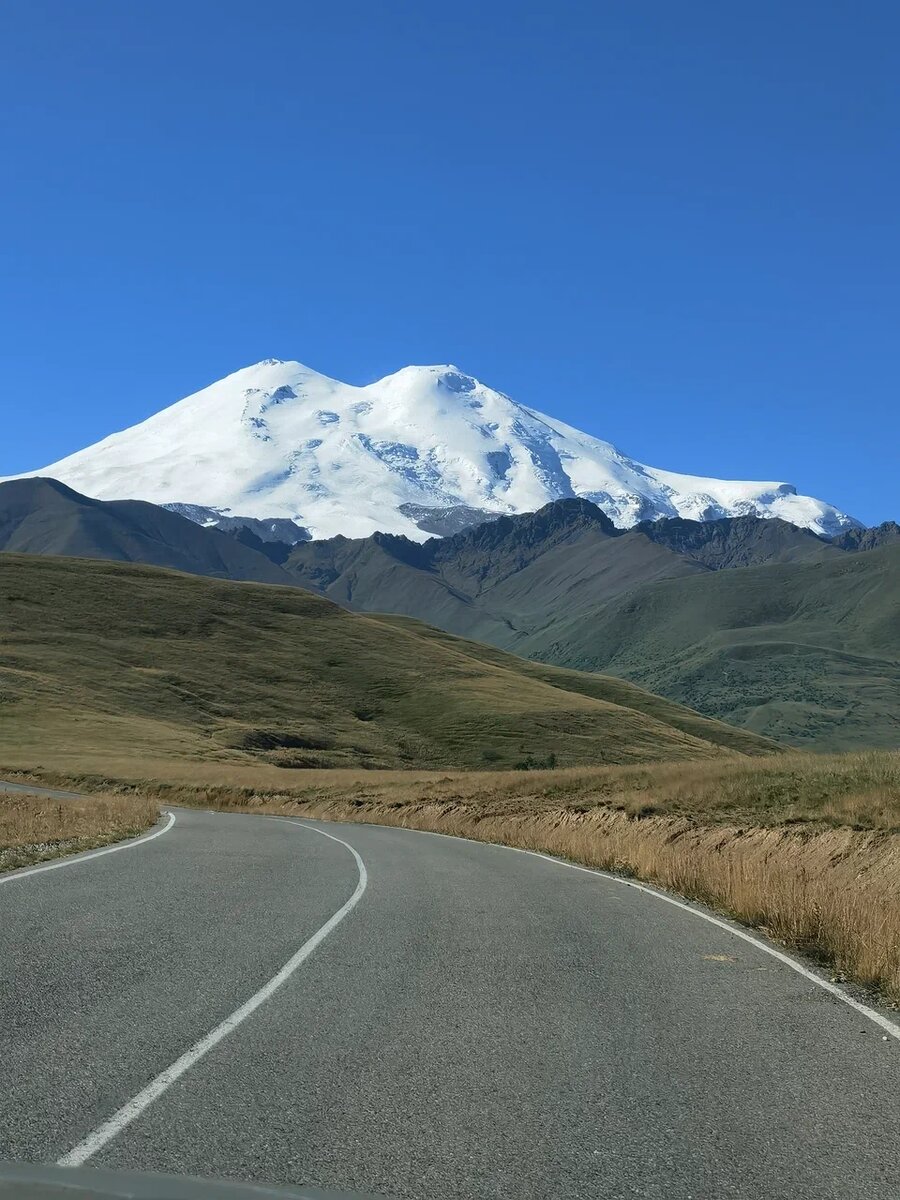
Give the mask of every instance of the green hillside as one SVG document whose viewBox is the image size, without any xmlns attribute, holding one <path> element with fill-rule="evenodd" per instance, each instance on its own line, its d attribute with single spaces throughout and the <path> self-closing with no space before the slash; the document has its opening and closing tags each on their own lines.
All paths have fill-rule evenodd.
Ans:
<svg viewBox="0 0 900 1200">
<path fill-rule="evenodd" d="M 579 669 L 612 672 L 706 713 L 780 740 L 829 750 L 900 745 L 900 546 L 891 545 L 864 553 L 842 555 L 814 564 L 777 564 L 666 581 L 633 590 L 616 601 L 561 621 L 528 639 L 522 651 Z"/>
<path fill-rule="evenodd" d="M 572 672 L 541 667 L 469 642 L 344 611 L 325 599 L 294 588 L 213 580 L 130 564 L 0 554 L 0 764 L 98 770 L 111 757 L 272 762 L 283 766 L 508 767 L 523 763 L 589 764 L 708 757 L 736 751 L 762 754 L 774 748 L 764 740 L 684 711 L 617 680 L 585 679 Z"/>
</svg>

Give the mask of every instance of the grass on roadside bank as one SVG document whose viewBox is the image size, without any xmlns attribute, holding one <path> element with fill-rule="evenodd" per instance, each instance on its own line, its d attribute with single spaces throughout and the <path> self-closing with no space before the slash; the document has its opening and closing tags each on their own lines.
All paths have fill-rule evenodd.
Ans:
<svg viewBox="0 0 900 1200">
<path fill-rule="evenodd" d="M 632 875 L 712 906 L 831 967 L 838 977 L 855 980 L 900 1003 L 900 753 L 871 752 L 833 756 L 787 755 L 777 757 L 528 772 L 439 773 L 326 771 L 251 773 L 209 775 L 206 764 L 172 764 L 165 779 L 147 780 L 136 763 L 119 777 L 118 786 L 166 803 L 379 823 L 441 832 L 547 852 L 588 865 Z M 46 783 L 107 790 L 116 785 L 109 777 L 43 776 Z"/>
<path fill-rule="evenodd" d="M 29 771 L 0 760 L 0 778 L 95 793 L 139 793 L 167 803 L 226 808 L 300 802 L 305 804 L 332 801 L 400 806 L 409 812 L 424 802 L 472 806 L 484 817 L 558 810 L 581 812 L 603 806 L 632 817 L 684 818 L 695 824 L 811 828 L 846 828 L 900 833 L 900 752 L 874 751 L 825 756 L 797 752 L 769 757 L 657 762 L 628 766 L 576 767 L 556 770 L 462 771 L 326 769 L 285 769 L 265 763 L 216 763 L 186 759 L 146 760 L 138 757 L 103 760 L 103 771 L 36 767 Z"/>
<path fill-rule="evenodd" d="M 80 799 L 57 800 L 30 793 L 0 793 L 0 872 L 97 847 L 138 835 L 155 823 L 159 809 L 158 803 L 145 795 L 94 795 Z"/>
</svg>

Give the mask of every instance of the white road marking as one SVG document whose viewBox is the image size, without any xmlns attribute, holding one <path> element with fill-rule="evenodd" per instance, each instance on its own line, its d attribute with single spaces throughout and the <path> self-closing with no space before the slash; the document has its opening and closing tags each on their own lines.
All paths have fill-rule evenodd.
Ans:
<svg viewBox="0 0 900 1200">
<path fill-rule="evenodd" d="M 79 1166 L 93 1156 L 154 1102 L 179 1078 L 272 996 L 355 907 L 366 890 L 368 878 L 364 862 L 355 849 L 343 840 L 313 826 L 301 822 L 287 821 L 292 825 L 311 830 L 345 847 L 353 855 L 358 869 L 358 883 L 352 895 L 332 916 L 282 967 L 268 982 L 228 1017 L 196 1043 L 102 1124 L 58 1161 L 59 1166 Z"/>
<path fill-rule="evenodd" d="M 837 985 L 821 977 L 790 956 L 730 923 L 674 897 L 650 887 L 601 870 L 586 868 L 539 852 L 510 847 L 519 851 L 555 864 L 602 877 L 638 890 L 705 920 L 770 955 L 808 980 L 814 983 L 876 1024 L 900 1042 L 900 1026 L 874 1009 L 858 1001 Z"/>
<path fill-rule="evenodd" d="M 160 828 L 140 837 L 100 849 L 59 858 L 49 863 L 8 873 L 0 874 L 0 885 L 38 874 L 80 864 L 104 855 L 127 850 L 143 845 L 163 835 L 171 829 L 176 819 L 173 813 L 167 811 L 168 822 Z"/>
<path fill-rule="evenodd" d="M 650 886 L 598 869 L 584 867 L 544 853 L 499 843 L 481 841 L 428 830 L 419 830 L 405 826 L 390 826 L 367 822 L 378 828 L 398 828 L 411 832 L 463 841 L 475 845 L 487 845 L 539 858 L 556 865 L 603 878 L 618 884 L 637 890 L 682 910 L 720 928 L 771 956 L 861 1014 L 881 1028 L 890 1036 L 900 1041 L 900 1026 L 871 1007 L 858 1001 L 840 987 L 816 974 L 800 962 L 735 925 Z"/>
</svg>

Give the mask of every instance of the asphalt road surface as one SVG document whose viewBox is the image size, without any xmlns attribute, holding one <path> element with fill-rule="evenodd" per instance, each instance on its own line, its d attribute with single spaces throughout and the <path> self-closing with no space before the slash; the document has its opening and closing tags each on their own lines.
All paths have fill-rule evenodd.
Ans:
<svg viewBox="0 0 900 1200">
<path fill-rule="evenodd" d="M 60 799 L 82 799 L 84 794 L 75 792 L 41 787 L 27 783 L 19 783 L 4 781 L 0 781 L 0 793 L 21 794 L 37 794 Z"/>
<path fill-rule="evenodd" d="M 37 1162 L 86 1157 L 89 1165 L 326 1187 L 412 1198 L 567 1197 L 719 1200 L 726 1197 L 896 1200 L 900 1193 L 900 1043 L 865 1016 L 735 935 L 634 887 L 515 851 L 391 828 L 303 822 L 177 810 L 175 824 L 159 837 L 49 871 L 0 877 L 0 1158 Z"/>
</svg>

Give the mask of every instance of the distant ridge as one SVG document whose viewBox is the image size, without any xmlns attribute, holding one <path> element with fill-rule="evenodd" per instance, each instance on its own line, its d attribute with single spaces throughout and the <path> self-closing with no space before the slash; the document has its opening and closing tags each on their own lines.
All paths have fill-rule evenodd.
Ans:
<svg viewBox="0 0 900 1200">
<path fill-rule="evenodd" d="M 833 543 L 841 549 L 853 551 L 865 551 L 900 542 L 900 525 L 893 521 L 886 521 L 878 526 L 871 528 L 855 528 L 846 530 L 832 539 Z"/>
<path fill-rule="evenodd" d="M 222 578 L 288 584 L 292 579 L 263 553 L 214 528 L 206 528 L 161 507 L 135 500 L 103 502 L 85 497 L 54 479 L 34 478 L 0 483 L 0 551 L 137 562 Z"/>
</svg>

